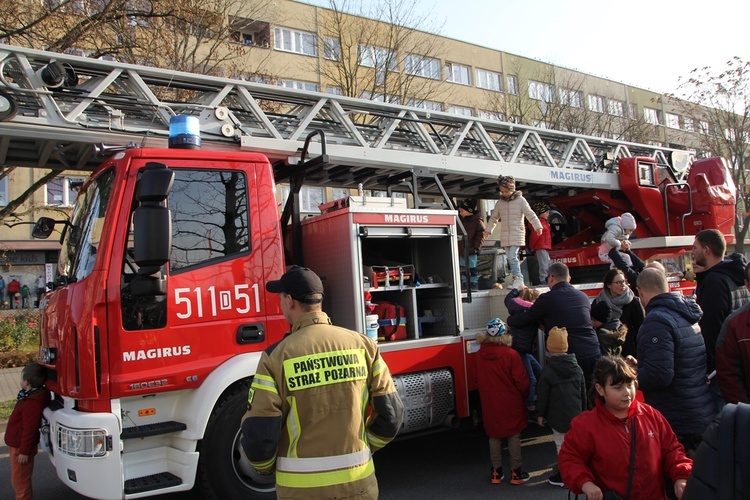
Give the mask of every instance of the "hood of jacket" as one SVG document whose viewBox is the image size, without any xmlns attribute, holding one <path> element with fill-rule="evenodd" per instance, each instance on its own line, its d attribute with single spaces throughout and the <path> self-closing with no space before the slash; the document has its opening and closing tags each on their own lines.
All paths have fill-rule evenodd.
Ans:
<svg viewBox="0 0 750 500">
<path fill-rule="evenodd" d="M 547 361 L 548 366 L 560 375 L 561 377 L 568 378 L 574 374 L 578 366 L 575 355 L 571 353 L 564 354 L 558 354 L 550 356 Z"/>
<path fill-rule="evenodd" d="M 609 229 L 611 226 L 615 226 L 621 229 L 620 221 L 620 217 L 616 216 L 607 220 L 605 223 L 605 230 Z"/>
<path fill-rule="evenodd" d="M 743 257 L 733 254 L 725 260 L 724 260 L 704 271 L 696 273 L 696 279 L 699 285 L 708 274 L 715 273 L 724 275 L 739 287 L 744 286 L 744 274 L 745 262 Z"/>
<path fill-rule="evenodd" d="M 702 316 L 703 312 L 692 296 L 688 297 L 674 293 L 668 292 L 656 296 L 651 299 L 646 307 L 646 312 L 648 315 L 650 311 L 656 308 L 665 309 L 669 315 L 685 318 L 689 323 L 694 324 L 698 322 Z"/>
</svg>

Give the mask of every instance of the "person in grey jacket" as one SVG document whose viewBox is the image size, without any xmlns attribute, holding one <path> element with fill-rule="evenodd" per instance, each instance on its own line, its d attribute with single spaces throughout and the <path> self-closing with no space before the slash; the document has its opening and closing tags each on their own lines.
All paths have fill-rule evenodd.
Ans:
<svg viewBox="0 0 750 500">
<path fill-rule="evenodd" d="M 687 298 L 679 294 L 670 293 L 665 275 L 656 269 L 646 269 L 638 276 L 638 286 L 641 299 L 646 307 L 646 316 L 637 336 L 637 372 L 639 388 L 643 391 L 646 402 L 662 413 L 685 448 L 687 456 L 691 457 L 700 442 L 702 434 L 711 422 L 715 414 L 714 407 L 706 376 L 706 348 L 698 323 L 702 315 L 701 309 L 692 298 Z"/>
<path fill-rule="evenodd" d="M 538 423 L 541 427 L 546 422 L 552 429 L 557 452 L 559 453 L 566 433 L 569 429 L 571 420 L 587 409 L 587 402 L 586 385 L 583 372 L 577 363 L 574 354 L 568 354 L 567 333 L 565 329 L 553 328 L 549 334 L 546 345 L 548 358 L 546 366 L 542 370 L 536 387 L 537 401 Z M 565 486 L 558 471 L 547 479 L 549 483 L 556 486 Z"/>
</svg>

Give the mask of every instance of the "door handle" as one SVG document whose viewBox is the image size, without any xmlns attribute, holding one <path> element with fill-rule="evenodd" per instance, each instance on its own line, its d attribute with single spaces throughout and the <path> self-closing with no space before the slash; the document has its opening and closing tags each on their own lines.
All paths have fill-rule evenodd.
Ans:
<svg viewBox="0 0 750 500">
<path fill-rule="evenodd" d="M 264 323 L 252 323 L 250 324 L 245 324 L 238 327 L 237 334 L 237 342 L 240 344 L 262 343 L 265 339 Z"/>
</svg>

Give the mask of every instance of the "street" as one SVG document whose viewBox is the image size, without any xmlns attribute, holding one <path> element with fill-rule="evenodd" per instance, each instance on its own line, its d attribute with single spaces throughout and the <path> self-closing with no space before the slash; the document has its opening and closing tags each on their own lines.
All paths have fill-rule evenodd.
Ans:
<svg viewBox="0 0 750 500">
<path fill-rule="evenodd" d="M 482 431 L 476 429 L 443 431 L 416 437 L 402 438 L 375 454 L 376 471 L 380 488 L 380 498 L 384 500 L 409 498 L 415 500 L 441 498 L 494 498 L 508 495 L 515 499 L 558 500 L 567 498 L 567 490 L 549 485 L 546 480 L 555 464 L 555 452 L 550 431 L 531 424 L 522 434 L 524 469 L 531 474 L 531 478 L 525 485 L 513 486 L 506 480 L 509 476 L 509 460 L 506 449 L 504 456 L 505 481 L 499 485 L 492 485 L 489 480 L 489 455 L 487 439 Z M 59 481 L 51 464 L 45 454 L 38 454 L 35 462 L 34 481 L 34 491 L 36 499 L 78 500 L 85 498 L 69 490 Z M 10 482 L 10 472 L 7 446 L 0 448 L 0 500 L 8 500 L 14 498 Z M 164 500 L 197 500 L 201 497 L 195 493 L 179 493 L 157 497 Z"/>
</svg>

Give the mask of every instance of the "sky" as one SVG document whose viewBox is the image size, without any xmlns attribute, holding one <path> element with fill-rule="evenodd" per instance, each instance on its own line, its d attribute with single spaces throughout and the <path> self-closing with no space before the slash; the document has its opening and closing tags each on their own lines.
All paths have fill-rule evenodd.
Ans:
<svg viewBox="0 0 750 500">
<path fill-rule="evenodd" d="M 609 0 L 402 0 L 416 3 L 419 10 L 429 16 L 429 23 L 438 27 L 438 34 L 459 40 L 546 62 L 661 93 L 677 93 L 681 77 L 686 80 L 693 69 L 709 66 L 717 73 L 726 66 L 726 62 L 735 56 L 750 62 L 750 38 L 746 27 L 750 19 L 750 0 L 715 0 L 708 2 L 693 2 L 682 0 L 631 0 L 624 2 Z M 328 6 L 328 0 L 301 0 L 307 3 Z M 386 0 L 349 0 L 381 5 Z"/>
</svg>

